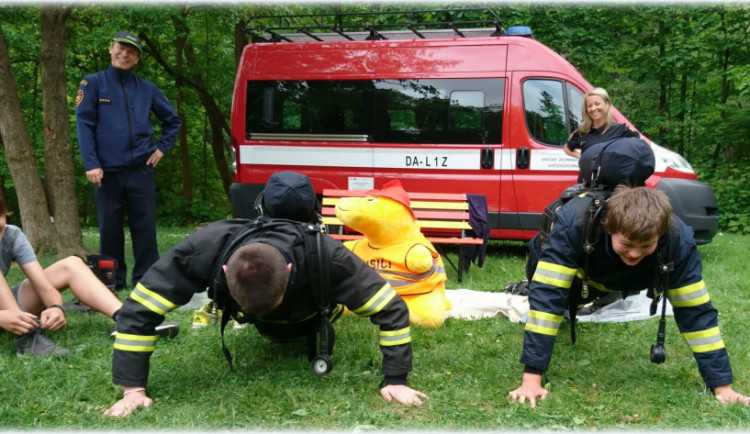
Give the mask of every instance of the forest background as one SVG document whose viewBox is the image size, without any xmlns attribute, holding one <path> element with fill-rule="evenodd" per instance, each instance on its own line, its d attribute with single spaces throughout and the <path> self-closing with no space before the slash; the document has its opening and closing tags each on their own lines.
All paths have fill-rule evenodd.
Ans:
<svg viewBox="0 0 750 434">
<path fill-rule="evenodd" d="M 145 50 L 136 71 L 139 76 L 157 83 L 174 105 L 185 123 L 177 144 L 157 168 L 159 226 L 186 226 L 231 216 L 228 193 L 232 179 L 229 117 L 234 79 L 241 50 L 253 38 L 242 29 L 267 24 L 263 16 L 278 14 L 299 14 L 396 10 L 440 10 L 450 6 L 437 3 L 276 3 L 272 6 L 259 3 L 129 3 L 40 2 L 0 4 L 0 138 L 5 152 L 0 155 L 0 193 L 14 213 L 9 223 L 21 225 L 38 252 L 53 250 L 62 255 L 83 251 L 81 227 L 97 226 L 93 190 L 86 178 L 77 149 L 74 108 L 80 78 L 109 66 L 108 48 L 113 34 L 125 28 L 141 36 Z M 459 8 L 488 7 L 501 17 L 504 28 L 517 25 L 530 26 L 536 38 L 568 59 L 593 85 L 607 88 L 619 110 L 652 140 L 683 155 L 694 166 L 700 180 L 712 186 L 719 202 L 721 231 L 750 234 L 750 94 L 750 3 L 645 3 L 589 4 L 519 2 L 459 3 Z M 450 20 L 448 15 L 435 12 L 415 16 L 425 22 Z M 471 21 L 474 12 L 465 11 L 458 18 Z"/>
</svg>

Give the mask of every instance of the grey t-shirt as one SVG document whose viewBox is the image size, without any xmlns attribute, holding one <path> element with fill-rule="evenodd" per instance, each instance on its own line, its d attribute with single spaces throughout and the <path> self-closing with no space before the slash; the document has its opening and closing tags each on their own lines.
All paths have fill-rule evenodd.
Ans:
<svg viewBox="0 0 750 434">
<path fill-rule="evenodd" d="M 15 260 L 20 266 L 38 260 L 28 240 L 19 227 L 12 225 L 6 225 L 4 233 L 0 242 L 0 269 L 5 277 L 7 276 L 11 263 Z"/>
</svg>

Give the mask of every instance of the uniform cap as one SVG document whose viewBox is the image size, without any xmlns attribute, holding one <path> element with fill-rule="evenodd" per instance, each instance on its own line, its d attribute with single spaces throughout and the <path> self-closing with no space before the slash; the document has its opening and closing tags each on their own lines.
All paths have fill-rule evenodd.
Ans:
<svg viewBox="0 0 750 434">
<path fill-rule="evenodd" d="M 381 190 L 371 190 L 365 193 L 366 195 L 374 197 L 383 197 L 391 199 L 404 205 L 409 211 L 412 217 L 416 219 L 414 212 L 411 208 L 410 201 L 408 194 L 404 189 L 399 180 L 393 180 L 385 184 Z"/>
<path fill-rule="evenodd" d="M 135 46 L 138 49 L 139 53 L 142 53 L 142 44 L 140 39 L 132 33 L 127 31 L 121 31 L 114 36 L 113 41 L 127 44 Z"/>
<path fill-rule="evenodd" d="M 315 212 L 316 196 L 311 182 L 307 176 L 293 171 L 283 171 L 272 174 L 267 182 L 263 195 L 263 206 L 265 215 L 274 218 L 280 218 L 304 222 L 310 222 Z"/>
</svg>

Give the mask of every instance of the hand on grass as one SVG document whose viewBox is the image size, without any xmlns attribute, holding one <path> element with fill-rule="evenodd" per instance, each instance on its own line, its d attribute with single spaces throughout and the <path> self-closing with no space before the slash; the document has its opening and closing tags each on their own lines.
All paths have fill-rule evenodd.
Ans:
<svg viewBox="0 0 750 434">
<path fill-rule="evenodd" d="M 423 400 L 428 400 L 429 398 L 423 393 L 410 388 L 405 385 L 389 385 L 381 388 L 381 395 L 389 402 L 394 399 L 402 405 L 411 406 L 419 406 L 423 404 Z"/>
<path fill-rule="evenodd" d="M 528 400 L 531 408 L 536 408 L 536 399 L 539 398 L 544 401 L 550 392 L 542 386 L 542 376 L 538 374 L 524 373 L 521 387 L 509 393 L 509 397 L 512 402 L 516 402 L 523 404 Z"/>
<path fill-rule="evenodd" d="M 148 407 L 154 402 L 146 395 L 145 391 L 138 391 L 126 394 L 123 398 L 113 405 L 111 408 L 104 412 L 103 416 L 120 417 L 125 417 L 131 415 L 139 406 Z"/>
<path fill-rule="evenodd" d="M 720 386 L 714 388 L 714 395 L 717 401 L 724 405 L 729 404 L 733 404 L 737 403 L 746 405 L 750 405 L 750 397 L 746 396 L 734 391 L 731 386 L 731 384 L 728 385 Z"/>
</svg>

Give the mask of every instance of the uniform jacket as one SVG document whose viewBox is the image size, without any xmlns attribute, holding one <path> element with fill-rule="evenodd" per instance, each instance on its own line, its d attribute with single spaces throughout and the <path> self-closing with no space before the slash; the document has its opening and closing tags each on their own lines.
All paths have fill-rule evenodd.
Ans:
<svg viewBox="0 0 750 434">
<path fill-rule="evenodd" d="M 157 148 L 166 154 L 175 142 L 181 124 L 181 120 L 165 96 L 155 84 L 140 78 L 130 71 L 119 70 L 110 65 L 108 69 L 84 77 L 80 84 L 76 99 L 76 123 L 79 146 L 85 170 L 100 168 L 106 170 L 118 170 L 130 166 L 143 164 Z M 153 139 L 154 131 L 150 116 L 152 111 L 161 122 L 161 133 L 158 142 Z"/>
<path fill-rule="evenodd" d="M 538 236 L 530 242 L 530 249 L 538 255 L 539 261 L 530 283 L 529 294 L 530 309 L 524 335 L 524 344 L 521 362 L 530 368 L 545 372 L 548 368 L 556 337 L 566 309 L 569 289 L 582 268 L 583 258 L 579 254 L 582 245 L 583 229 L 573 210 L 575 201 L 586 199 L 574 198 L 557 212 L 557 220 L 543 249 L 539 252 Z M 667 295 L 672 306 L 676 323 L 694 356 L 704 381 L 708 387 L 730 384 L 732 380 L 732 373 L 727 352 L 718 327 L 717 311 L 712 304 L 702 277 L 702 264 L 693 236 L 692 230 L 676 217 L 672 223 L 679 225 L 680 238 L 671 257 L 675 268 L 669 275 Z M 589 276 L 590 287 L 604 291 L 621 291 L 636 293 L 652 286 L 656 266 L 660 263 L 658 252 L 670 241 L 666 235 L 659 242 L 659 248 L 634 267 L 626 266 L 613 251 L 610 237 L 604 234 L 596 251 L 590 255 Z"/>
<path fill-rule="evenodd" d="M 150 357 L 154 350 L 157 338 L 154 327 L 162 322 L 166 313 L 188 302 L 194 294 L 206 290 L 213 276 L 214 270 L 224 247 L 236 232 L 242 229 L 248 220 L 224 220 L 209 225 L 193 234 L 177 245 L 152 266 L 126 300 L 117 315 L 117 333 L 114 346 L 113 367 L 113 382 L 125 386 L 146 386 Z M 367 317 L 380 328 L 380 347 L 383 354 L 383 372 L 386 376 L 405 377 L 411 368 L 412 358 L 408 312 L 406 305 L 389 284 L 340 243 L 327 236 L 323 236 L 329 260 L 332 301 L 346 306 L 357 315 Z M 289 223 L 290 229 L 266 234 L 253 239 L 260 242 L 266 242 L 278 248 L 292 266 L 289 284 L 281 306 L 263 317 L 294 322 L 303 320 L 317 312 L 314 294 L 309 289 L 307 262 L 303 244 L 304 236 L 297 224 Z M 282 312 L 285 318 L 278 318 Z"/>
</svg>

